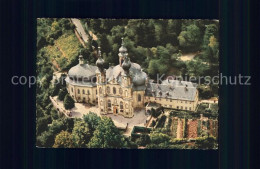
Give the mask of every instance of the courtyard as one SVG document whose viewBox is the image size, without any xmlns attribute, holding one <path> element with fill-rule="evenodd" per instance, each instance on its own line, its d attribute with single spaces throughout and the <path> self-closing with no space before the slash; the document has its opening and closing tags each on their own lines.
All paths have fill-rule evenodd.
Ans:
<svg viewBox="0 0 260 169">
<path fill-rule="evenodd" d="M 145 111 L 144 109 L 134 112 L 134 117 L 130 118 L 126 118 L 120 115 L 109 114 L 105 115 L 101 115 L 99 111 L 97 106 L 90 106 L 86 104 L 80 103 L 75 103 L 75 107 L 73 109 L 69 110 L 65 110 L 64 106 L 63 105 L 63 101 L 58 100 L 57 96 L 53 96 L 55 97 L 50 97 L 54 107 L 60 112 L 64 113 L 68 118 L 83 118 L 83 115 L 85 115 L 89 113 L 90 112 L 96 113 L 99 116 L 105 116 L 110 117 L 113 121 L 116 127 L 122 129 L 126 129 L 123 135 L 130 136 L 132 130 L 134 126 L 142 126 L 144 127 L 146 123 L 146 120 L 150 117 L 147 115 L 145 115 Z M 68 114 L 70 113 L 71 115 L 69 116 Z"/>
</svg>

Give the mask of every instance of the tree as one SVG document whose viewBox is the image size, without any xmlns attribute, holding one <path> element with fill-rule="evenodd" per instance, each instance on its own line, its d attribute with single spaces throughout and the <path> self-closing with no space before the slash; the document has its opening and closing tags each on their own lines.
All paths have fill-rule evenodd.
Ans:
<svg viewBox="0 0 260 169">
<path fill-rule="evenodd" d="M 200 29 L 194 24 L 190 24 L 192 25 L 187 26 L 185 30 L 182 31 L 178 37 L 179 43 L 181 47 L 187 50 L 193 50 L 191 51 L 198 50 L 200 48 L 201 38 L 202 40 Z"/>
<path fill-rule="evenodd" d="M 62 130 L 57 136 L 56 134 L 55 141 L 55 142 L 53 146 L 55 148 L 73 148 L 74 146 L 74 145 L 71 133 Z"/>
<path fill-rule="evenodd" d="M 205 34 L 204 32 L 203 41 L 203 46 L 205 49 L 208 45 L 210 41 L 210 37 L 213 36 L 217 38 L 218 38 L 218 29 L 217 25 L 213 24 L 208 24 L 210 25 L 206 25 Z"/>
<path fill-rule="evenodd" d="M 156 144 L 164 143 L 168 143 L 170 141 L 170 137 L 166 134 L 159 132 L 154 131 L 154 133 L 153 131 L 150 135 L 151 143 Z"/>
<path fill-rule="evenodd" d="M 36 135 L 39 135 L 48 129 L 48 123 L 49 125 L 52 121 L 51 117 L 50 115 L 46 115 L 46 116 L 41 117 L 37 119 L 36 126 Z"/>
<path fill-rule="evenodd" d="M 64 99 L 64 106 L 66 110 L 73 109 L 71 108 L 75 107 L 75 102 L 71 97 L 69 94 L 67 94 Z"/>
<path fill-rule="evenodd" d="M 41 147 L 52 147 L 54 143 L 54 138 L 55 134 L 54 136 L 53 133 L 48 131 L 44 131 L 41 135 L 37 137 L 36 142 L 37 140 L 36 145 L 37 145 Z"/>
<path fill-rule="evenodd" d="M 83 116 L 84 121 L 88 124 L 89 128 L 91 131 L 92 134 L 96 128 L 97 128 L 98 124 L 101 119 L 98 115 L 97 117 L 97 114 L 92 112 L 87 113 L 89 114 Z"/>
<path fill-rule="evenodd" d="M 125 141 L 123 137 L 118 130 L 111 119 L 107 117 L 102 117 L 102 119 L 100 120 L 96 129 L 93 136 L 90 141 L 88 145 L 92 148 L 122 148 L 124 145 L 124 141 Z"/>
<path fill-rule="evenodd" d="M 142 134 L 144 135 L 140 135 L 142 136 L 136 140 L 136 143 L 140 146 L 147 146 L 145 145 L 150 144 L 151 141 L 149 135 L 145 134 Z"/>
<path fill-rule="evenodd" d="M 81 120 L 76 120 L 74 124 L 74 127 L 72 132 L 72 136 L 73 142 L 74 142 L 76 147 L 81 148 L 87 147 L 87 143 L 89 142 L 91 136 L 89 128 L 87 123 Z"/>
<path fill-rule="evenodd" d="M 58 99 L 61 101 L 63 101 L 66 95 L 67 94 L 68 94 L 67 90 L 63 88 L 62 90 L 61 88 L 58 94 Z"/>
</svg>

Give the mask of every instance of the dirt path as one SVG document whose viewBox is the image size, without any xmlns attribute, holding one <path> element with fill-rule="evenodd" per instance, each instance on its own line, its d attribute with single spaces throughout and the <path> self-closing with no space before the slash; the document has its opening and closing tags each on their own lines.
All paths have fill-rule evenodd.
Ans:
<svg viewBox="0 0 260 169">
<path fill-rule="evenodd" d="M 189 61 L 193 59 L 198 53 L 199 55 L 199 52 L 193 52 L 195 53 L 190 53 L 184 54 L 181 56 L 180 57 L 181 60 L 184 61 Z"/>
</svg>

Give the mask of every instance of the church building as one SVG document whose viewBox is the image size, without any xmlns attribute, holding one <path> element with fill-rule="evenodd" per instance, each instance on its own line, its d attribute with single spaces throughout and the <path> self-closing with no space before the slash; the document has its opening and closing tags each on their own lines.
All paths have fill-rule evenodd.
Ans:
<svg viewBox="0 0 260 169">
<path fill-rule="evenodd" d="M 161 84 L 153 83 L 148 77 L 139 64 L 131 62 L 128 56 L 127 48 L 124 46 L 124 42 L 122 38 L 122 44 L 119 50 L 119 64 L 116 66 L 111 66 L 107 69 L 104 68 L 104 61 L 101 55 L 100 47 L 98 53 L 98 58 L 96 62 L 96 67 L 88 64 L 84 64 L 83 56 L 79 55 L 79 64 L 70 69 L 66 78 L 67 89 L 72 98 L 77 102 L 89 103 L 93 105 L 97 105 L 101 114 L 110 114 L 121 115 L 130 118 L 134 116 L 135 110 L 145 108 L 145 105 L 151 103 L 155 103 L 165 108 L 191 111 L 195 111 L 198 104 L 198 94 L 197 85 L 191 82 L 165 79 Z"/>
</svg>

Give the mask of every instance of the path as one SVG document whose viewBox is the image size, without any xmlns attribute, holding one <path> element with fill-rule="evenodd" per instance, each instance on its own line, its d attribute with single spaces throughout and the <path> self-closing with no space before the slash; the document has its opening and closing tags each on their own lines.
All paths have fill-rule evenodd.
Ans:
<svg viewBox="0 0 260 169">
<path fill-rule="evenodd" d="M 193 59 L 198 53 L 187 53 L 189 54 L 184 54 L 181 56 L 180 57 L 181 60 L 184 61 L 189 61 Z"/>
<path fill-rule="evenodd" d="M 85 43 L 87 43 L 89 38 L 88 37 L 88 36 L 85 31 L 79 19 L 74 19 L 76 18 L 72 19 L 71 18 L 72 23 L 76 26 L 77 33 L 78 32 Z"/>
</svg>

